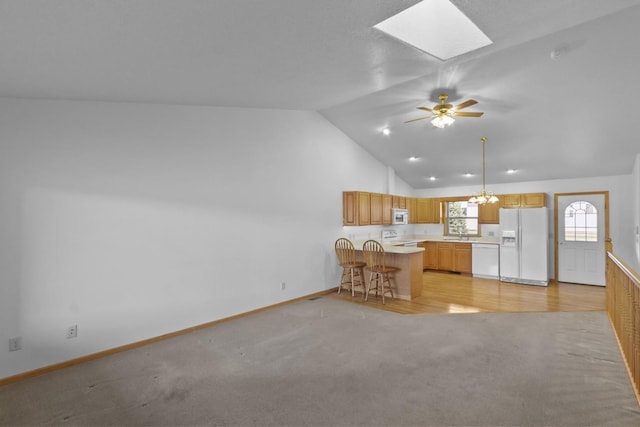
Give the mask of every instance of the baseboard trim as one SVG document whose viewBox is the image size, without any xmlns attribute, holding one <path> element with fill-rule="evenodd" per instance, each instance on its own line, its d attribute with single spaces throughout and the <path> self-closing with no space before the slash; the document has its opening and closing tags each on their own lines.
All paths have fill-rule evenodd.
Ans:
<svg viewBox="0 0 640 427">
<path fill-rule="evenodd" d="M 260 308 L 243 313 L 209 322 L 173 332 L 98 352 L 65 361 L 43 367 L 4 378 L 0 378 L 0 387 L 59 370 L 72 366 L 98 359 L 154 343 L 183 335 L 200 330 L 222 323 L 241 318 L 287 305 L 296 302 L 328 294 L 337 290 L 337 288 L 333 288 L 328 290 L 322 291 L 272 305 Z"/>
</svg>

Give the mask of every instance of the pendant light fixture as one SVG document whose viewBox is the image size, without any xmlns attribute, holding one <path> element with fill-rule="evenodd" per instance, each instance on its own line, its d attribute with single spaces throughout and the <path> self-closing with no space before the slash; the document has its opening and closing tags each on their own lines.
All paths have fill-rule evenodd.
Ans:
<svg viewBox="0 0 640 427">
<path fill-rule="evenodd" d="M 495 203 L 499 200 L 497 196 L 492 192 L 487 192 L 485 188 L 485 147 L 487 140 L 486 136 L 481 138 L 483 155 L 482 164 L 482 171 L 483 181 L 482 190 L 479 194 L 475 194 L 469 199 L 469 203 L 475 203 L 473 204 L 483 205 L 487 203 Z"/>
</svg>

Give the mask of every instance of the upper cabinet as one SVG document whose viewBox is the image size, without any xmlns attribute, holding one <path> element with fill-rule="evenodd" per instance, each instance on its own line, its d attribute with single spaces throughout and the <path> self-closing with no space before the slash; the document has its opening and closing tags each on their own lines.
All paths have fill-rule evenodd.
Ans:
<svg viewBox="0 0 640 427">
<path fill-rule="evenodd" d="M 370 193 L 366 192 L 357 192 L 343 192 L 343 225 L 347 226 L 370 225 L 371 223 L 371 202 Z"/>
<path fill-rule="evenodd" d="M 406 203 L 406 208 L 408 212 L 409 218 L 409 224 L 413 224 L 417 223 L 417 199 L 408 197 Z"/>
<path fill-rule="evenodd" d="M 426 223 L 440 223 L 440 219 L 441 215 L 440 210 L 440 199 L 436 198 L 418 198 L 416 202 L 416 222 L 421 224 Z"/>
<path fill-rule="evenodd" d="M 343 192 L 343 226 L 350 226 L 377 225 L 387 225 L 392 224 L 392 208 L 395 202 L 399 206 L 406 208 L 408 198 L 401 196 L 394 196 L 386 194 L 352 191 Z"/>
<path fill-rule="evenodd" d="M 497 203 L 489 203 L 479 206 L 478 221 L 481 224 L 499 224 L 499 213 L 500 203 L 496 202 Z"/>
<path fill-rule="evenodd" d="M 376 193 L 370 193 L 370 225 L 383 225 L 383 201 L 382 194 Z"/>
<path fill-rule="evenodd" d="M 382 215 L 383 221 L 381 222 L 385 225 L 392 224 L 392 196 L 387 194 L 382 194 Z"/>
<path fill-rule="evenodd" d="M 527 208 L 546 207 L 546 193 L 525 193 L 523 194 L 508 194 L 499 196 L 500 200 L 500 207 L 505 208 Z"/>
<path fill-rule="evenodd" d="M 468 200 L 464 197 L 430 198 L 416 198 L 376 193 L 351 191 L 343 193 L 343 225 L 348 226 L 377 225 L 392 225 L 392 208 L 399 208 L 407 209 L 409 213 L 409 224 L 440 224 L 442 215 L 441 208 L 443 201 L 462 200 Z M 499 208 L 533 208 L 546 206 L 546 193 L 525 193 L 523 194 L 514 194 L 498 195 L 499 203 L 488 204 L 479 206 L 478 219 L 479 224 L 499 224 Z"/>
<path fill-rule="evenodd" d="M 392 196 L 392 208 L 396 208 L 407 209 L 407 197 L 403 196 L 394 196 L 396 195 Z"/>
</svg>

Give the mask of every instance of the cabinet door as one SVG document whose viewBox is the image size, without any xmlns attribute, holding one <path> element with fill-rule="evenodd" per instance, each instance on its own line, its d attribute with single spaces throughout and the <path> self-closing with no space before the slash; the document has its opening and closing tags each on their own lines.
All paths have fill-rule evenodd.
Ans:
<svg viewBox="0 0 640 427">
<path fill-rule="evenodd" d="M 392 198 L 392 207 L 395 208 L 405 209 L 407 208 L 406 204 L 406 200 L 407 198 L 403 196 L 399 196 L 393 195 Z"/>
<path fill-rule="evenodd" d="M 437 247 L 438 243 L 436 242 L 423 242 L 422 244 L 424 245 L 425 251 L 423 254 L 423 269 L 438 269 L 438 251 Z"/>
<path fill-rule="evenodd" d="M 546 207 L 546 193 L 528 193 L 521 195 L 521 207 L 531 208 L 540 207 Z"/>
<path fill-rule="evenodd" d="M 348 226 L 353 226 L 357 225 L 357 192 L 343 192 L 343 225 Z"/>
<path fill-rule="evenodd" d="M 441 270 L 454 271 L 454 243 L 449 243 L 437 242 L 437 261 L 438 265 L 436 269 Z"/>
<path fill-rule="evenodd" d="M 489 203 L 487 204 L 479 206 L 479 217 L 478 219 L 480 224 L 499 224 L 499 213 L 500 203 Z"/>
<path fill-rule="evenodd" d="M 436 198 L 419 198 L 416 203 L 417 211 L 417 223 L 440 223 L 440 199 Z"/>
<path fill-rule="evenodd" d="M 504 208 L 516 208 L 520 207 L 521 201 L 521 195 L 519 194 L 505 194 L 507 195 L 502 195 L 500 198 L 500 206 Z"/>
<path fill-rule="evenodd" d="M 370 225 L 371 221 L 370 210 L 370 193 L 362 192 L 358 192 L 358 210 L 357 214 L 358 218 L 357 223 L 359 225 Z"/>
<path fill-rule="evenodd" d="M 467 243 L 454 243 L 454 271 L 465 273 L 472 273 L 472 255 L 471 244 Z"/>
<path fill-rule="evenodd" d="M 416 202 L 416 222 L 421 224 L 428 223 L 429 218 L 431 209 L 431 203 L 430 199 L 424 198 L 419 198 Z"/>
<path fill-rule="evenodd" d="M 417 199 L 408 197 L 406 200 L 406 204 L 409 216 L 409 224 L 413 224 L 417 223 L 417 217 L 416 219 L 417 209 Z"/>
<path fill-rule="evenodd" d="M 386 225 L 392 224 L 392 196 L 387 194 L 382 194 L 382 223 Z"/>
<path fill-rule="evenodd" d="M 383 222 L 383 203 L 382 194 L 376 193 L 370 193 L 370 225 L 381 225 Z"/>
<path fill-rule="evenodd" d="M 399 196 L 399 200 L 398 202 L 399 208 L 403 209 L 407 209 L 407 197 L 401 196 Z"/>
<path fill-rule="evenodd" d="M 429 223 L 437 224 L 441 223 L 441 199 L 437 198 L 432 198 L 431 200 L 430 198 L 431 204 L 431 208 L 430 212 Z"/>
</svg>

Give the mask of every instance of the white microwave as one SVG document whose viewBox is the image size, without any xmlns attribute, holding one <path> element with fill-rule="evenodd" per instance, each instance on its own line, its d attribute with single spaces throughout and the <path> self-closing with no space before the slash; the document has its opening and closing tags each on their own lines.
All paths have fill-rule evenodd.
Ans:
<svg viewBox="0 0 640 427">
<path fill-rule="evenodd" d="M 395 208 L 393 209 L 392 210 L 392 224 L 396 225 L 403 224 L 408 224 L 408 210 L 404 209 L 401 209 Z"/>
</svg>

